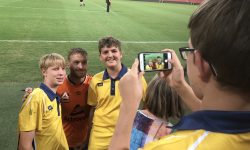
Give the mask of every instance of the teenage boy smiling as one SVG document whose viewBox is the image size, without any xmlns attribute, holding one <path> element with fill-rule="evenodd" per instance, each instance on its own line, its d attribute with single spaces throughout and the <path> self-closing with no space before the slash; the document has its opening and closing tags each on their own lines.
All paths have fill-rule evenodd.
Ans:
<svg viewBox="0 0 250 150">
<path fill-rule="evenodd" d="M 19 127 L 19 150 L 28 150 L 32 149 L 43 150 L 43 149 L 50 150 L 68 150 L 68 146 L 66 138 L 64 132 L 62 124 L 61 113 L 61 107 L 59 97 L 56 93 L 58 86 L 62 84 L 64 80 L 66 74 L 65 67 L 66 66 L 64 58 L 61 55 L 54 53 L 48 54 L 41 57 L 39 65 L 43 76 L 44 81 L 40 85 L 40 87 L 35 89 L 24 101 L 19 114 L 19 119 L 18 123 Z"/>
<path fill-rule="evenodd" d="M 101 62 L 105 65 L 106 69 L 101 72 L 96 74 L 92 79 L 90 83 L 88 94 L 88 104 L 92 106 L 91 113 L 93 115 L 91 135 L 90 136 L 89 149 L 93 149 L 97 150 L 104 149 L 108 149 L 109 144 L 114 131 L 117 120 L 119 115 L 121 99 L 120 93 L 118 89 L 118 85 L 119 81 L 123 75 L 127 73 L 128 69 L 125 65 L 121 63 L 122 57 L 121 45 L 120 41 L 112 37 L 105 37 L 99 40 L 99 58 Z M 143 91 L 145 94 L 146 86 L 146 82 L 143 77 Z"/>
</svg>

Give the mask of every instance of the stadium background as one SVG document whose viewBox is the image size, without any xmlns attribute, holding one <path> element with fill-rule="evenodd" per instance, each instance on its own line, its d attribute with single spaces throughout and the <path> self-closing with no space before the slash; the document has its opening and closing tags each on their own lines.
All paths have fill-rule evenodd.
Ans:
<svg viewBox="0 0 250 150">
<path fill-rule="evenodd" d="M 73 0 L 0 0 L 0 84 L 0 119 L 0 149 L 7 150 L 11 150 L 16 149 L 17 143 L 17 119 L 23 93 L 21 90 L 28 86 L 36 87 L 41 80 L 42 80 L 38 66 L 38 60 L 42 55 L 47 53 L 56 52 L 66 56 L 69 49 L 73 47 L 81 47 L 86 49 L 89 54 L 89 73 L 92 75 L 104 69 L 98 59 L 97 40 L 104 36 L 112 35 L 122 41 L 122 48 L 124 52 L 123 61 L 125 65 L 130 66 L 139 52 L 146 51 L 159 51 L 165 48 L 171 48 L 175 50 L 183 46 L 187 46 L 188 34 L 187 24 L 190 16 L 197 7 L 197 5 L 191 5 L 192 1 L 181 1 L 181 4 L 170 2 L 159 3 L 158 1 L 150 2 L 138 0 L 112 0 L 111 13 L 106 13 L 106 5 L 104 0 L 86 0 L 86 7 L 79 7 L 79 1 Z M 148 81 L 155 73 L 148 73 L 144 75 Z"/>
</svg>

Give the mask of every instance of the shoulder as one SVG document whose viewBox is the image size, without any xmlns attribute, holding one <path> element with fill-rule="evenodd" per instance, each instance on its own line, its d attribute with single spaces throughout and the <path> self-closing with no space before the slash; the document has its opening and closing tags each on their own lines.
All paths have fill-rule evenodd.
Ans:
<svg viewBox="0 0 250 150">
<path fill-rule="evenodd" d="M 86 83 L 90 83 L 91 79 L 92 79 L 92 76 L 90 75 L 86 75 L 85 82 Z"/>
<path fill-rule="evenodd" d="M 149 143 L 144 146 L 144 150 L 153 149 L 157 150 L 158 149 L 188 149 L 189 146 L 194 144 L 195 141 L 199 139 L 199 137 L 203 136 L 206 131 L 202 130 L 189 130 L 185 131 L 178 131 L 176 132 L 163 137 L 159 140 Z"/>
<path fill-rule="evenodd" d="M 39 89 L 41 88 L 37 88 L 33 90 L 31 94 L 27 97 L 23 103 L 22 108 L 28 105 L 39 105 L 44 102 L 43 101 L 43 100 L 46 95 L 43 90 Z"/>
<path fill-rule="evenodd" d="M 93 76 L 93 78 L 100 78 L 101 77 L 102 79 L 104 72 L 105 71 L 102 71 L 98 73 Z"/>
<path fill-rule="evenodd" d="M 100 72 L 96 74 L 91 78 L 91 82 L 99 82 L 103 80 L 104 71 Z"/>
<path fill-rule="evenodd" d="M 35 88 L 29 96 L 28 98 L 31 98 L 37 101 L 38 101 L 44 97 L 45 96 L 45 92 L 41 89 L 39 88 Z"/>
</svg>

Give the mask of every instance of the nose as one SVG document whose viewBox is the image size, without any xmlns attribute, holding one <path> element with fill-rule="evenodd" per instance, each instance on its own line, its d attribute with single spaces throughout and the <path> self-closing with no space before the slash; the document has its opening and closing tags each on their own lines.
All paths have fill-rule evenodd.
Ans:
<svg viewBox="0 0 250 150">
<path fill-rule="evenodd" d="M 65 74 L 66 76 L 66 70 L 64 68 L 60 68 L 59 70 L 59 74 L 64 76 Z"/>
<path fill-rule="evenodd" d="M 108 57 L 112 57 L 112 52 L 110 50 L 107 55 Z"/>
<path fill-rule="evenodd" d="M 83 64 L 82 63 L 78 63 L 78 68 L 81 69 L 83 68 Z"/>
</svg>

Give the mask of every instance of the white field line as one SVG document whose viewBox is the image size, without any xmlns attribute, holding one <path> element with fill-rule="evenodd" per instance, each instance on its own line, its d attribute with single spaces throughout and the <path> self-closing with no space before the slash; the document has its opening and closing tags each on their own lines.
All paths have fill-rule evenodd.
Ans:
<svg viewBox="0 0 250 150">
<path fill-rule="evenodd" d="M 99 41 L 57 41 L 41 40 L 0 40 L 0 42 L 18 43 L 96 43 Z M 122 43 L 137 44 L 183 44 L 181 43 L 185 44 L 189 42 L 185 41 L 121 41 Z"/>
<path fill-rule="evenodd" d="M 10 6 L 0 6 L 0 7 L 5 8 L 3 7 L 10 8 L 25 9 L 35 9 L 33 10 L 42 9 L 48 10 L 59 11 L 78 11 L 76 12 L 80 11 L 80 12 L 84 11 L 97 12 L 101 12 L 96 10 L 92 10 L 80 9 L 82 10 L 76 9 L 65 9 L 51 8 L 40 8 L 28 7 L 24 7 Z"/>
</svg>

